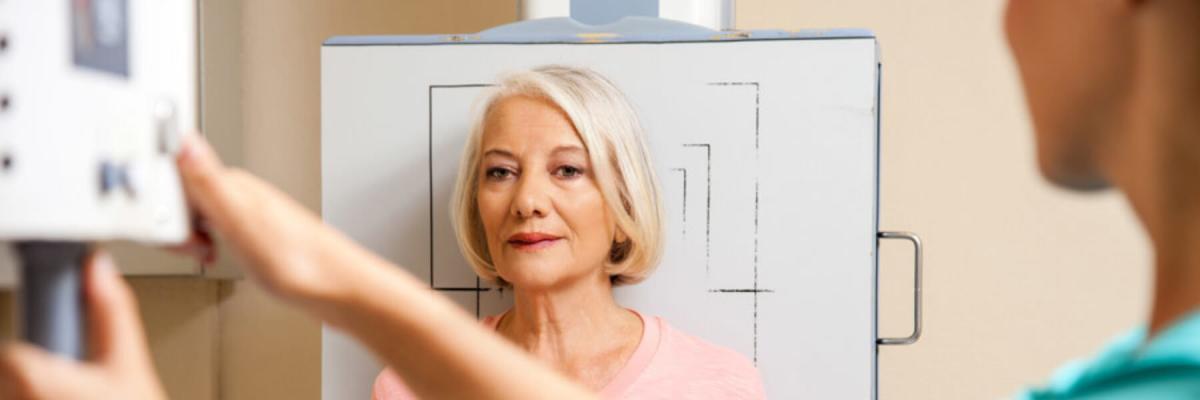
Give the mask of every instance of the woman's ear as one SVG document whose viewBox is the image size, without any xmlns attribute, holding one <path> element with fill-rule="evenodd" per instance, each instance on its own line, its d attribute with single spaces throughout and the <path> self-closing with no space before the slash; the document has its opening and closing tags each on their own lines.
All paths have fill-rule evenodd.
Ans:
<svg viewBox="0 0 1200 400">
<path fill-rule="evenodd" d="M 630 251 L 632 243 L 630 241 L 628 237 L 619 227 L 615 232 L 613 241 L 610 250 L 609 263 L 614 265 L 619 264 L 626 259 Z"/>
</svg>

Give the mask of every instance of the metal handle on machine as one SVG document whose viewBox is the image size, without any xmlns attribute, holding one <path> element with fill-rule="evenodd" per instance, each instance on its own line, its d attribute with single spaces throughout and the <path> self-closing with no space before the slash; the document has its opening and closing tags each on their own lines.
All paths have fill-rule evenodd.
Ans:
<svg viewBox="0 0 1200 400">
<path fill-rule="evenodd" d="M 884 231 L 878 233 L 878 239 L 896 239 L 907 240 L 913 244 L 915 257 L 914 262 L 914 311 L 913 330 L 909 336 L 901 338 L 879 338 L 876 342 L 880 345 L 907 345 L 915 343 L 920 337 L 922 330 L 922 277 L 923 249 L 921 240 L 916 234 L 909 232 L 898 232 Z"/>
</svg>

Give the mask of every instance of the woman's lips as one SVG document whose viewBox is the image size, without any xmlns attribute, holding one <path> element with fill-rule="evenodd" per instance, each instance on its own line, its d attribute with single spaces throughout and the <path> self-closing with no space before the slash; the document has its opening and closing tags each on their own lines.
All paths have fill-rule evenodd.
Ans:
<svg viewBox="0 0 1200 400">
<path fill-rule="evenodd" d="M 537 251 L 553 245 L 559 241 L 562 237 L 541 233 L 520 233 L 510 236 L 508 243 L 517 250 L 530 251 Z"/>
</svg>

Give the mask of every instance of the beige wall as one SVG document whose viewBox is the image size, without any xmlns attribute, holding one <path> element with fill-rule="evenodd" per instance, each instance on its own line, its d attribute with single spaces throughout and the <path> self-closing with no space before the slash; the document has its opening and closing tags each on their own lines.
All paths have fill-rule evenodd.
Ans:
<svg viewBox="0 0 1200 400">
<path fill-rule="evenodd" d="M 220 282 L 193 278 L 138 278 L 129 280 L 135 292 L 145 326 L 155 365 L 170 398 L 176 400 L 200 400 L 217 398 L 219 383 L 216 371 L 221 355 L 217 339 L 220 325 L 218 304 L 220 299 Z"/>
<path fill-rule="evenodd" d="M 15 336 L 14 324 L 13 305 L 13 293 L 9 291 L 0 291 L 0 341 L 10 339 Z"/>
<path fill-rule="evenodd" d="M 767 28 L 861 27 L 874 29 L 881 45 L 883 65 L 881 229 L 914 230 L 926 240 L 925 335 L 917 345 L 880 350 L 880 399 L 972 399 L 1005 396 L 1027 383 L 1043 381 L 1064 360 L 1089 354 L 1114 334 L 1144 317 L 1148 301 L 1150 255 L 1147 242 L 1118 194 L 1078 195 L 1051 188 L 1041 181 L 1035 167 L 1032 138 L 1018 81 L 1001 33 L 1002 1 L 738 0 L 737 24 L 740 29 Z M 909 328 L 909 250 L 898 244 L 883 247 L 881 263 L 881 335 L 903 335 Z"/>
</svg>

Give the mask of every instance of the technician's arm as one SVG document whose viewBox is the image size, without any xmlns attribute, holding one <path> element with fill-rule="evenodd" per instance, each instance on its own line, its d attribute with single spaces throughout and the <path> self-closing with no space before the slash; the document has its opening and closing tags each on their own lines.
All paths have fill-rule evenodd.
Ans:
<svg viewBox="0 0 1200 400">
<path fill-rule="evenodd" d="M 592 397 L 589 393 L 529 357 L 514 346 L 482 328 L 472 317 L 396 266 L 363 249 L 273 187 L 240 170 L 225 168 L 208 145 L 197 136 L 187 137 L 178 164 L 190 203 L 213 228 L 227 239 L 249 273 L 272 292 L 359 339 L 390 365 L 414 392 L 424 398 L 466 398 L 555 399 Z"/>
</svg>

